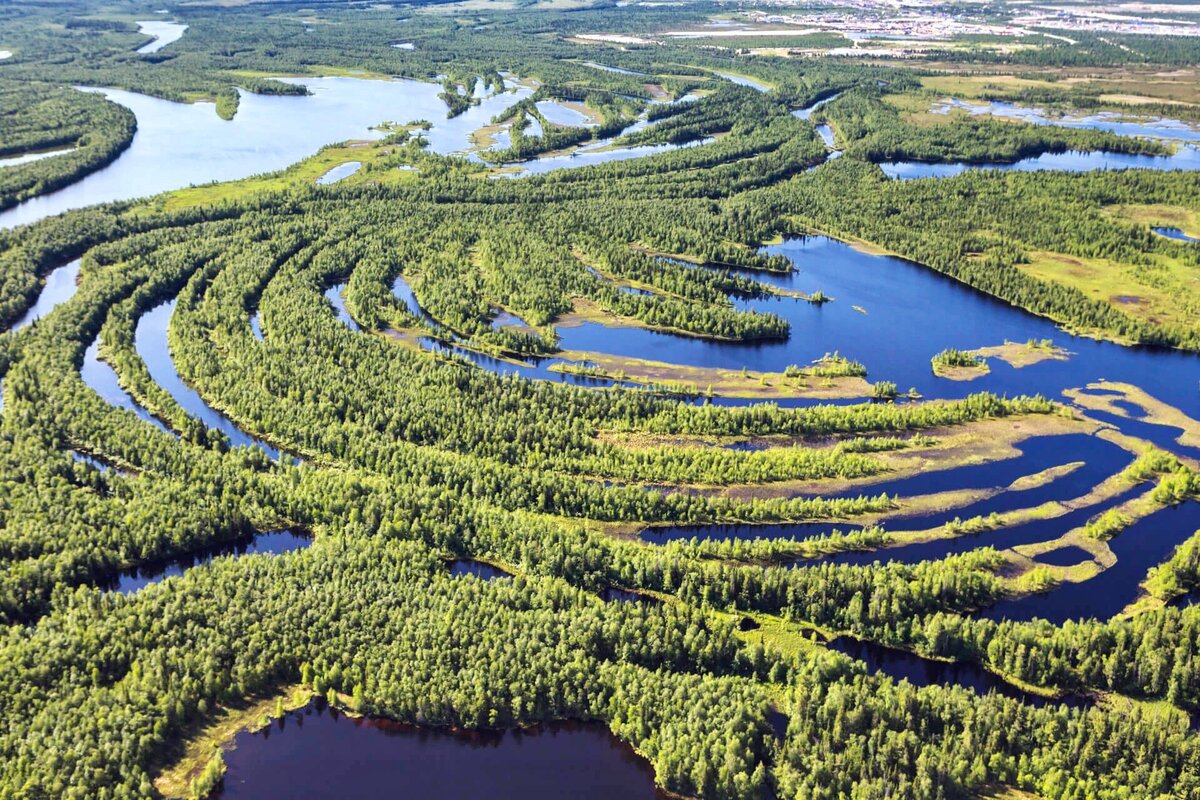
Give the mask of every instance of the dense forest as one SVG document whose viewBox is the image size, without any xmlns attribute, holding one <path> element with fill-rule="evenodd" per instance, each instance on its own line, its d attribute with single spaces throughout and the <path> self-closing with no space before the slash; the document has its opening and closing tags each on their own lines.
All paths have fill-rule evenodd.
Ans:
<svg viewBox="0 0 1200 800">
<path fill-rule="evenodd" d="M 32 161 L 4 166 L 0 170 L 0 210 L 6 209 L 28 198 L 59 189 L 110 163 L 130 144 L 136 129 L 136 120 L 130 111 L 95 94 L 41 83 L 0 82 L 0 160 L 30 153 L 48 156 Z"/>
<path fill-rule="evenodd" d="M 678 41 L 619 48 L 577 37 L 603 29 L 640 34 L 708 20 L 713 5 L 446 13 L 342 3 L 172 7 L 187 35 L 152 54 L 129 14 L 91 0 L 11 4 L 0 11 L 0 158 L 68 147 L 71 152 L 0 169 L 0 202 L 10 205 L 67 185 L 119 157 L 137 131 L 132 113 L 79 86 L 115 86 L 175 101 L 210 98 L 221 117 L 237 119 L 240 93 L 305 92 L 274 77 L 352 70 L 435 81 L 449 120 L 469 114 L 479 97 L 523 80 L 530 91 L 490 123 L 509 126 L 509 146 L 445 157 L 424 149 L 420 124 L 357 147 L 361 176 L 326 187 L 294 170 L 164 196 L 78 208 L 0 233 L 0 625 L 0 797 L 161 797 L 161 775 L 221 712 L 301 685 L 342 710 L 426 726 L 485 729 L 565 719 L 600 721 L 650 762 L 660 787 L 702 798 L 958 798 L 1008 787 L 1051 800 L 1200 797 L 1200 744 L 1188 718 L 1200 710 L 1200 610 L 1173 602 L 1200 586 L 1200 539 L 1193 537 L 1138 579 L 1153 601 L 1133 614 L 1066 622 L 994 620 L 979 612 L 1081 578 L 1069 569 L 1051 572 L 976 533 L 1132 497 L 1121 513 L 1168 513 L 1200 494 L 1197 463 L 1095 422 L 1058 398 L 969 390 L 945 399 L 903 398 L 885 368 L 837 354 L 782 376 L 862 382 L 842 402 L 758 403 L 715 389 L 709 403 L 629 380 L 549 381 L 476 366 L 481 355 L 515 366 L 559 356 L 565 326 L 596 321 L 710 346 L 753 347 L 802 338 L 783 315 L 746 305 L 765 298 L 838 305 L 818 291 L 801 298 L 778 285 L 794 264 L 763 244 L 816 231 L 885 248 L 1007 302 L 1081 330 L 1142 343 L 1200 350 L 1200 326 L 1138 316 L 1027 270 L 1038 252 L 1111 261 L 1170 288 L 1163 266 L 1200 269 L 1197 251 L 1110 211 L 1127 203 L 1200 210 L 1194 172 L 1003 173 L 977 170 L 944 180 L 889 181 L 874 161 L 999 161 L 1072 148 L 1160 154 L 1162 143 L 1106 133 L 971 118 L 920 127 L 885 99 L 918 88 L 919 69 L 741 53 Z M 1037 490 L 1052 468 L 988 490 L 910 494 L 905 479 L 1010 461 L 1030 437 L 1105 431 L 1124 461 L 1079 496 L 983 518 L 907 530 L 909 540 L 971 543 L 934 559 L 888 559 L 906 519 L 964 512 L 978 499 Z M 824 645 L 840 635 L 981 669 L 1044 700 L 899 680 Z M 108 588 L 120 575 L 284 528 L 305 533 L 308 545 L 291 553 L 222 556 L 128 594 Z M 685 144 L 649 156 L 502 180 L 504 164 L 597 143 L 610 148 Z M 219 427 L 155 373 L 140 340 L 143 320 L 170 301 L 168 361 Z M 794 526 L 788 536 L 653 542 L 637 534 L 675 525 Z M 80 258 L 78 285 L 52 312 L 18 326 L 52 272 Z M 209 797 L 224 770 L 219 750 L 193 769 L 188 795 Z M 512 575 L 495 581 L 449 573 L 450 559 L 477 559 Z M 554 124 L 540 102 L 578 103 L 594 125 Z M 934 366 L 976 368 L 982 358 L 945 341 Z M 1115 512 L 1088 563 L 1133 523 Z M 1139 51 L 1172 65 L 1189 49 L 1159 43 Z M 843 156 L 832 158 L 815 125 L 833 127 Z M 832 555 L 879 550 L 871 564 L 840 563 Z M 614 587 L 656 602 L 605 602 Z M 1112 55 L 1090 39 L 1080 59 Z"/>
</svg>

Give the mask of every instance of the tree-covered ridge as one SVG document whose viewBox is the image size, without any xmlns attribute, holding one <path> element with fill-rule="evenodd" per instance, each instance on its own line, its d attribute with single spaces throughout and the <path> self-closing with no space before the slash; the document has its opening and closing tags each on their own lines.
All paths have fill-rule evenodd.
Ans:
<svg viewBox="0 0 1200 800">
<path fill-rule="evenodd" d="M 0 210 L 7 209 L 26 199 L 61 188 L 112 162 L 131 142 L 137 126 L 133 113 L 96 94 L 42 83 L 19 84 L 0 81 L 0 159 L 13 158 L 57 150 L 65 151 L 24 163 L 0 166 Z"/>
<path fill-rule="evenodd" d="M 1135 264 L 1179 250 L 1100 211 L 1134 197 L 1194 206 L 1195 181 L 1179 175 L 969 175 L 947 182 L 889 182 L 854 154 L 830 164 L 811 124 L 788 112 L 877 77 L 882 70 L 755 59 L 742 67 L 776 86 L 770 94 L 726 85 L 702 74 L 720 58 L 681 49 L 689 64 L 661 64 L 641 51 L 619 56 L 622 64 L 711 90 L 630 141 L 716 141 L 647 158 L 511 181 L 485 180 L 486 167 L 424 153 L 418 178 L 386 181 L 417 149 L 407 141 L 355 186 L 288 185 L 191 206 L 145 201 L 78 210 L 0 236 L 0 319 L 16 320 L 48 270 L 82 256 L 79 290 L 49 316 L 0 339 L 4 407 L 0 430 L 0 656 L 0 796 L 154 797 L 154 779 L 217 706 L 300 683 L 351 710 L 430 726 L 501 727 L 562 718 L 600 719 L 650 760 L 660 784 L 682 794 L 718 798 L 958 797 L 1001 783 L 1052 798 L 1191 797 L 1199 791 L 1197 740 L 1180 710 L 1200 710 L 1200 611 L 1161 607 L 1129 618 L 1068 624 L 989 622 L 971 614 L 1019 591 L 1003 554 L 987 546 L 936 561 L 842 566 L 819 556 L 889 543 L 878 529 L 782 542 L 647 544 L 627 534 L 652 522 L 873 522 L 911 501 L 870 488 L 891 469 L 885 456 L 1011 418 L 1036 428 L 1064 413 L 1047 399 L 979 394 L 953 401 L 777 407 L 686 404 L 627 387 L 594 388 L 501 376 L 423 348 L 420 337 L 508 355 L 553 353 L 556 324 L 581 308 L 694 338 L 741 341 L 789 335 L 782 317 L 739 310 L 733 299 L 770 291 L 753 276 L 791 268 L 757 249 L 775 235 L 812 227 L 878 242 L 1032 310 L 1149 341 L 1195 346 L 1190 333 L 1140 324 L 1019 271 L 1025 249 L 1104 254 Z M 188 9 L 191 36 L 153 60 L 111 55 L 99 73 L 178 88 L 179 72 L 211 89 L 241 67 L 333 58 L 349 63 L 396 40 L 396 13 L 354 8 L 366 21 L 315 37 L 311 50 L 252 7 L 221 14 Z M 644 84 L 552 56 L 592 51 L 532 32 L 580 32 L 596 20 L 535 13 L 478 33 L 455 21 L 431 22 L 428 43 L 447 45 L 436 67 L 453 84 L 491 68 L 538 76 L 546 86 Z M 981 666 L 1049 693 L 1116 693 L 1111 703 L 1079 710 L 949 687 L 900 685 L 817 643 L 840 633 Z M 222 558 L 127 596 L 96 587 L 123 570 L 284 526 L 312 532 L 312 546 L 286 555 Z M 284 452 L 278 460 L 204 425 L 153 377 L 135 342 L 138 320 L 171 298 L 170 357 L 184 380 L 246 433 Z M 1197 474 L 1176 458 L 1154 453 L 1113 479 L 1163 508 L 1196 494 Z M 106 402 L 81 373 L 93 343 L 135 401 L 162 425 Z M 477 558 L 515 574 L 492 582 L 448 575 L 448 558 Z M 1164 585 L 1191 586 L 1195 547 L 1186 547 L 1155 574 Z M 603 603 L 598 593 L 615 586 L 652 594 L 659 604 Z M 670 12 L 611 10 L 615 20 L 654 25 Z M 355 329 L 338 318 L 324 293 L 340 284 Z M 532 327 L 518 332 L 492 326 L 497 308 L 514 312 Z M 729 436 L 770 439 L 764 450 L 719 447 Z M 786 633 L 773 639 L 742 636 L 755 619 Z M 392 294 L 397 277 L 412 287 L 417 310 Z M 767 723 L 772 710 L 789 717 L 781 737 Z M 821 490 L 836 480 L 853 487 L 836 500 Z M 80 452 L 114 468 L 103 472 L 71 455 Z M 394 67 L 409 51 L 371 56 Z M 25 49 L 21 74 L 41 74 Z M 119 25 L 104 36 L 141 40 Z M 942 153 L 961 158 L 967 139 Z"/>
</svg>

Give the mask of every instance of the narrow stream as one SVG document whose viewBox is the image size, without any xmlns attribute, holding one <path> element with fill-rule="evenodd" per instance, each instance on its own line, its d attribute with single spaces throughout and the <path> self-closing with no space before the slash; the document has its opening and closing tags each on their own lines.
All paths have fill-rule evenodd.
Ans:
<svg viewBox="0 0 1200 800">
<path fill-rule="evenodd" d="M 925 658 L 913 653 L 847 637 L 840 637 L 827 642 L 826 647 L 863 662 L 871 672 L 885 674 L 897 681 L 905 680 L 916 686 L 961 686 L 983 694 L 993 692 L 1017 699 L 1032 706 L 1063 705 L 1073 708 L 1084 708 L 1092 705 L 1090 699 L 1074 695 L 1066 695 L 1061 698 L 1050 698 L 1022 690 L 973 663 L 959 662 L 946 662 Z"/>
<path fill-rule="evenodd" d="M 9 327 L 13 331 L 19 330 L 48 315 L 59 305 L 69 300 L 77 291 L 81 263 L 80 259 L 75 259 L 67 264 L 56 268 L 46 275 L 42 288 L 34 304 L 15 322 Z"/>
<path fill-rule="evenodd" d="M 137 21 L 139 33 L 155 37 L 154 40 L 137 49 L 138 54 L 148 54 L 157 52 L 172 43 L 180 39 L 188 27 L 187 25 L 174 22 L 159 20 Z"/>
<path fill-rule="evenodd" d="M 143 314 L 138 320 L 135 332 L 135 347 L 138 354 L 144 361 L 153 380 L 166 391 L 190 414 L 198 419 L 207 427 L 219 430 L 228 437 L 232 446 L 251 446 L 260 448 L 272 459 L 279 458 L 279 451 L 266 443 L 243 431 L 230 419 L 207 404 L 197 391 L 185 382 L 175 367 L 168 343 L 168 330 L 171 316 L 176 306 L 176 299 L 172 299 Z"/>
<path fill-rule="evenodd" d="M 1069 620 L 1091 618 L 1108 619 L 1119 613 L 1137 598 L 1138 586 L 1150 568 L 1168 559 L 1176 547 L 1200 531 L 1200 501 L 1189 501 L 1178 506 L 1159 511 L 1133 524 L 1108 542 L 1118 563 L 1082 583 L 1065 583 L 1048 592 L 1003 601 L 981 612 L 981 617 L 997 620 L 1027 621 L 1036 618 L 1046 619 L 1055 624 L 1061 624 Z"/>
<path fill-rule="evenodd" d="M 256 554 L 281 554 L 305 548 L 312 543 L 311 537 L 288 530 L 279 530 L 261 533 L 233 542 L 182 555 L 176 558 L 151 564 L 147 564 L 121 572 L 111 580 L 100 585 L 102 589 L 128 595 L 166 578 L 182 575 L 189 569 L 210 563 L 214 558 L 226 556 L 240 556 Z"/>
<path fill-rule="evenodd" d="M 176 434 L 134 400 L 132 396 L 122 388 L 115 370 L 108 364 L 99 358 L 99 337 L 87 348 L 81 365 L 80 372 L 83 382 L 109 404 L 132 412 L 142 420 L 177 438 Z"/>
</svg>

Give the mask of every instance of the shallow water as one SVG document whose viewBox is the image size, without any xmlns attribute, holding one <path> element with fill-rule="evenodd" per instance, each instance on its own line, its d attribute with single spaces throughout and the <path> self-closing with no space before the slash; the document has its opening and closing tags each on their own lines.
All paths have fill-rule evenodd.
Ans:
<svg viewBox="0 0 1200 800">
<path fill-rule="evenodd" d="M 512 312 L 505 310 L 501 310 L 495 313 L 491 321 L 491 326 L 494 330 L 508 327 L 523 328 L 528 328 L 532 327 L 520 317 Z"/>
<path fill-rule="evenodd" d="M 1138 169 L 1163 170 L 1200 170 L 1200 150 L 1191 145 L 1182 147 L 1172 156 L 1157 156 L 1115 153 L 1101 151 L 1048 153 L 1010 163 L 933 163 L 909 161 L 879 163 L 880 168 L 890 177 L 899 179 L 940 178 L 953 176 L 970 169 L 986 169 L 1004 171 L 1043 171 L 1056 170 L 1074 172 L 1101 170 Z"/>
<path fill-rule="evenodd" d="M 451 577 L 459 577 L 469 575 L 487 581 L 503 578 L 511 578 L 511 574 L 490 564 L 472 559 L 462 559 L 452 560 L 449 565 L 449 573 Z"/>
<path fill-rule="evenodd" d="M 756 79 L 746 76 L 723 72 L 714 71 L 715 74 L 737 85 L 751 88 L 760 92 L 766 92 L 772 88 L 765 83 Z"/>
<path fill-rule="evenodd" d="M 632 800 L 666 800 L 654 787 L 652 767 L 599 723 L 551 723 L 527 730 L 476 732 L 423 728 L 377 719 L 352 719 L 330 710 L 319 700 L 256 733 L 241 732 L 225 758 L 228 769 L 220 799 L 286 797 L 295 800 L 339 800 L 349 793 L 362 797 L 400 797 L 475 800 L 484 796 L 493 800 L 534 800 L 569 797 L 573 800 L 606 800 L 623 797 Z"/>
<path fill-rule="evenodd" d="M 1082 526 L 1100 514 L 1146 491 L 1148 487 L 1141 486 L 1129 489 L 1112 498 L 1053 519 L 1038 519 L 1004 528 L 921 543 L 902 545 L 869 552 L 861 551 L 839 553 L 826 558 L 832 563 L 861 566 L 889 562 L 909 564 L 941 559 L 987 547 L 1004 549 L 1056 539 L 1066 532 Z M 908 524 L 884 525 L 891 530 L 920 530 L 934 527 L 929 523 L 940 521 L 919 519 Z M 962 519 L 974 514 L 969 507 L 961 512 Z"/>
<path fill-rule="evenodd" d="M 647 73 L 638 72 L 616 67 L 601 64 L 593 62 L 583 62 L 585 66 L 600 70 L 624 75 L 645 77 Z"/>
<path fill-rule="evenodd" d="M 183 555 L 177 558 L 124 571 L 111 580 L 100 585 L 103 590 L 130 594 L 166 578 L 181 575 L 190 568 L 207 564 L 217 557 L 234 555 L 239 556 L 257 554 L 279 554 L 302 549 L 310 545 L 312 541 L 310 537 L 288 530 L 278 530 L 259 533 L 245 539 Z"/>
<path fill-rule="evenodd" d="M 793 116 L 805 120 L 809 119 L 814 112 L 824 105 L 832 101 L 843 93 L 839 91 L 818 100 L 805 108 L 799 109 L 792 112 Z M 832 141 L 828 141 L 829 145 L 832 146 Z M 819 126 L 823 128 L 829 126 Z"/>
<path fill-rule="evenodd" d="M 652 605 L 657 605 L 661 603 L 659 599 L 652 596 L 615 587 L 608 587 L 600 592 L 600 597 L 606 602 L 614 602 L 637 603 Z"/>
<path fill-rule="evenodd" d="M 1200 529 L 1200 501 L 1189 501 L 1179 506 L 1161 510 L 1130 526 L 1107 543 L 1118 559 L 1116 564 L 1082 583 L 1066 583 L 1049 592 L 1003 601 L 981 612 L 980 616 L 991 619 L 1025 621 L 1040 617 L 1059 625 L 1068 620 L 1087 618 L 1108 619 L 1119 613 L 1137 598 L 1139 585 L 1150 568 L 1168 559 L 1176 548 Z"/>
<path fill-rule="evenodd" d="M 257 340 L 261 341 L 265 340 L 261 325 L 258 311 L 253 311 L 249 317 L 249 323 L 252 333 Z"/>
<path fill-rule="evenodd" d="M 114 473 L 123 475 L 127 474 L 122 470 L 115 468 L 109 464 L 86 453 L 71 449 L 70 454 L 73 460 L 86 465 L 102 473 Z"/>
<path fill-rule="evenodd" d="M 555 170 L 577 168 L 611 162 L 641 158 L 682 148 L 711 143 L 714 139 L 705 139 L 681 144 L 662 144 L 621 147 L 605 150 L 590 149 L 586 147 L 580 148 L 568 154 L 538 158 L 506 165 L 518 169 L 518 172 L 506 174 L 507 177 L 522 177 L 541 174 Z M 613 140 L 606 140 L 589 147 L 607 146 Z"/>
<path fill-rule="evenodd" d="M 207 427 L 219 430 L 228 436 L 231 446 L 258 446 L 272 459 L 278 458 L 279 451 L 262 441 L 243 431 L 224 415 L 209 406 L 195 389 L 188 385 L 179 374 L 174 365 L 168 342 L 168 330 L 170 319 L 177 301 L 172 299 L 143 314 L 138 320 L 135 332 L 135 347 L 138 354 L 144 361 L 153 380 L 166 391 L 191 415 L 197 418 Z"/>
<path fill-rule="evenodd" d="M 360 331 L 361 327 L 353 318 L 348 311 L 342 294 L 346 286 L 346 283 L 339 283 L 327 289 L 324 293 L 325 298 L 330 302 L 337 317 L 340 321 L 353 331 Z"/>
<path fill-rule="evenodd" d="M 1188 235 L 1178 228 L 1166 227 L 1156 227 L 1151 229 L 1156 233 L 1165 237 L 1181 241 L 1195 243 L 1200 241 L 1200 239 Z"/>
<path fill-rule="evenodd" d="M 835 147 L 835 138 L 832 128 L 827 124 L 824 124 L 816 126 L 816 131 L 828 148 L 831 148 Z"/>
<path fill-rule="evenodd" d="M 1086 461 L 1084 466 L 1034 489 L 1005 491 L 959 508 L 885 520 L 878 524 L 891 532 L 932 529 L 953 521 L 1037 506 L 1052 500 L 1065 501 L 1087 494 L 1091 488 L 1132 458 L 1100 438 L 1080 434 L 1054 437 L 1038 437 L 1019 444 L 1022 456 L 986 464 L 920 474 L 912 477 L 825 495 L 829 497 L 887 494 L 917 495 L 962 488 L 1003 488 L 1017 478 L 1076 461 Z M 982 534 L 870 551 L 848 551 L 829 556 L 825 560 L 844 564 L 867 565 L 877 561 L 898 561 L 906 563 L 937 559 L 990 544 L 1005 547 L 1057 537 L 1052 531 L 1081 525 L 1093 515 L 1146 489 L 1132 488 L 1116 498 L 1052 521 L 1042 521 Z M 839 531 L 846 533 L 862 528 L 860 524 L 841 522 L 821 522 L 754 525 L 722 524 L 649 527 L 639 534 L 644 541 L 655 543 L 689 539 L 734 540 L 807 538 Z"/>
<path fill-rule="evenodd" d="M 835 300 L 819 306 L 791 298 L 735 299 L 736 307 L 776 313 L 789 321 L 793 329 L 788 340 L 730 344 L 636 328 L 586 324 L 558 329 L 563 349 L 599 352 L 637 358 L 653 352 L 656 359 L 687 365 L 782 372 L 790 364 L 804 365 L 835 351 L 866 364 L 872 380 L 893 380 L 903 389 L 913 387 L 925 397 L 958 398 L 983 390 L 1007 395 L 1038 394 L 1061 400 L 1061 390 L 1103 379 L 1132 383 L 1195 419 L 1200 419 L 1200 398 L 1193 389 L 1200 383 L 1200 357 L 1182 352 L 1148 348 L 1131 348 L 1067 334 L 1050 322 L 983 295 L 929 269 L 898 258 L 866 254 L 826 237 L 807 237 L 764 248 L 764 252 L 782 254 L 794 264 L 790 274 L 756 273 L 755 277 L 780 288 L 807 291 L 821 290 Z M 1047 338 L 1071 353 L 1066 361 L 1050 360 L 1018 369 L 994 357 L 989 359 L 990 373 L 966 383 L 933 376 L 929 358 L 949 345 L 964 349 Z M 1173 451 L 1191 454 L 1175 442 L 1179 429 L 1090 411 L 1093 417 Z M 556 359 L 543 359 L 523 366 L 467 353 L 481 368 L 553 380 L 563 379 L 547 369 Z M 1096 465 L 1108 475 L 1123 467 L 1129 457 L 1113 448 Z M 808 405 L 815 401 L 801 399 L 783 405 Z M 1065 451 L 1061 464 L 1073 459 Z"/>
<path fill-rule="evenodd" d="M 537 109 L 547 121 L 553 124 L 572 127 L 591 127 L 596 124 L 584 113 L 557 102 L 544 100 L 536 103 Z"/>
<path fill-rule="evenodd" d="M 952 109 L 961 109 L 973 115 L 987 115 L 1019 120 L 1031 124 L 1100 130 L 1122 135 L 1190 141 L 1200 141 L 1200 128 L 1180 120 L 1153 116 L 1146 119 L 1139 119 L 1129 113 L 1101 112 L 1089 115 L 1055 114 L 1039 108 L 999 101 L 976 103 L 947 97 L 932 113 L 948 113 Z"/>
<path fill-rule="evenodd" d="M 1036 562 L 1043 565 L 1067 567 L 1076 565 L 1092 559 L 1091 553 L 1076 546 L 1068 546 L 1032 557 Z"/>
<path fill-rule="evenodd" d="M 21 155 L 4 157 L 0 158 L 0 169 L 7 167 L 20 165 L 74 152 L 75 147 L 67 147 L 57 149 L 26 153 Z"/>
<path fill-rule="evenodd" d="M 1084 493 L 1107 474 L 1096 470 L 1096 466 L 1106 460 L 1117 459 L 1118 463 L 1130 460 L 1118 447 L 1098 438 L 1083 434 L 1032 437 L 1018 444 L 1019 456 L 945 470 L 931 467 L 914 475 L 820 495 L 829 498 L 856 497 L 862 494 L 874 495 L 884 493 L 904 497 L 966 489 L 998 489 L 1006 487 L 1019 478 L 1077 461 L 1085 461 L 1094 468 L 1090 471 L 1084 468 L 1036 489 L 1007 492 L 1012 507 L 1035 505 L 1064 491 L 1068 492 L 1066 499 Z M 802 494 L 813 496 L 819 493 L 806 492 Z M 997 508 L 992 510 L 1003 511 L 1009 508 Z"/>
<path fill-rule="evenodd" d="M 355 161 L 350 161 L 334 167 L 317 179 L 316 183 L 320 185 L 328 185 L 333 184 L 357 172 L 362 166 L 361 162 Z"/>
</svg>

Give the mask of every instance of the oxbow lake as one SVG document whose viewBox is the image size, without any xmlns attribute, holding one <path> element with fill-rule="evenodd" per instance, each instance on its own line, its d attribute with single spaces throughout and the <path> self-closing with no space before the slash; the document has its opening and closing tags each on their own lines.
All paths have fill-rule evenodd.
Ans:
<svg viewBox="0 0 1200 800">
<path fill-rule="evenodd" d="M 958 398 L 977 391 L 1062 397 L 1062 391 L 1102 379 L 1132 383 L 1193 418 L 1200 418 L 1200 357 L 1178 352 L 1115 345 L 1063 333 L 1056 326 L 903 259 L 867 254 L 829 237 L 794 238 L 764 249 L 792 261 L 793 273 L 754 276 L 783 290 L 821 291 L 835 300 L 820 306 L 789 298 L 734 299 L 737 308 L 777 313 L 792 325 L 787 341 L 733 344 L 595 323 L 560 329 L 563 349 L 655 358 L 689 365 L 779 372 L 835 351 L 866 364 L 872 380 L 891 380 L 928 398 Z M 351 785 L 368 793 L 403 782 L 420 796 L 475 797 L 485 788 L 491 797 L 656 797 L 648 765 L 599 725 L 564 723 L 522 733 L 465 735 L 341 717 L 316 703 L 258 734 L 241 734 L 230 756 L 225 796 L 335 797 Z M 472 132 L 530 92 L 524 88 L 491 96 L 455 120 L 447 120 L 436 83 L 306 77 L 310 97 L 244 96 L 234 121 L 219 120 L 210 104 L 183 105 L 118 90 L 101 90 L 111 99 L 134 110 L 140 125 L 133 143 L 112 165 L 61 191 L 24 203 L 0 216 L 0 225 L 10 227 L 69 209 L 284 168 L 331 142 L 380 136 L 372 127 L 384 121 L 437 120 L 426 136 L 437 153 L 465 152 Z M 1023 442 L 1019 456 L 990 465 L 881 482 L 872 490 L 912 494 L 963 488 L 999 490 L 1020 476 L 1077 460 L 1085 466 L 1034 490 L 994 494 L 955 514 L 983 514 L 1076 497 L 1128 463 L 1131 454 L 1090 436 Z M 1152 514 L 1110 542 L 1119 562 L 1087 583 L 1000 604 L 980 613 L 998 619 L 1110 617 L 1135 597 L 1138 580 L 1200 526 L 1200 503 Z M 276 451 L 215 410 L 177 375 L 166 340 L 173 301 L 149 310 L 138 322 L 136 346 L 153 376 L 190 414 L 228 434 L 234 443 Z M 830 558 L 842 564 L 941 558 L 991 542 L 1000 548 L 1050 539 L 1137 493 L 1133 491 L 1070 515 L 970 537 Z M 930 372 L 930 356 L 949 346 L 965 349 L 1045 338 L 1070 352 L 1070 357 L 1016 369 L 993 357 L 990 374 L 965 384 L 938 378 Z M 280 531 L 118 576 L 109 588 L 127 593 L 217 556 L 288 552 L 308 543 L 299 533 Z M 956 682 L 976 689 L 1013 691 L 982 672 L 930 665 L 918 657 L 845 642 L 837 647 L 879 669 L 920 682 Z M 1199 168 L 1198 150 L 1185 146 L 1169 158 L 1093 153 L 1048 154 L 1000 169 Z M 852 526 L 823 523 L 806 526 L 710 526 L 648 530 L 645 540 L 815 535 Z M 103 398 L 166 430 L 125 392 L 93 342 L 84 355 L 81 376 Z M 52 270 L 36 303 L 13 328 L 31 325 L 74 295 L 79 261 Z M 652 154 L 666 148 L 607 149 L 604 141 L 577 153 L 522 164 L 523 174 Z M 1181 431 L 1140 418 L 1090 412 L 1097 419 L 1179 453 L 1200 455 L 1174 441 Z M 484 369 L 588 384 L 547 371 L 552 359 L 516 365 L 459 351 Z M 946 176 L 973 165 L 883 164 L 886 172 L 900 178 Z M 449 575 L 496 581 L 506 574 L 482 563 L 460 560 L 447 566 Z M 1088 557 L 1084 551 L 1066 547 L 1038 559 L 1047 564 L 1075 564 Z M 336 285 L 326 290 L 332 313 L 357 332 Z M 951 516 L 941 513 L 902 521 L 895 531 L 945 524 Z M 417 315 L 424 315 L 410 287 L 400 278 L 393 290 Z M 338 180 L 354 168 L 353 161 L 331 169 L 322 182 Z M 1163 121 L 1140 125 L 1190 138 Z M 614 601 L 643 600 L 619 589 L 604 594 Z M 1192 238 L 1178 229 L 1158 229 L 1161 235 L 1185 241 Z M 80 453 L 79 459 L 102 471 L 106 465 Z M 1128 124 L 1104 118 L 1086 124 Z M 832 146 L 832 131 L 818 131 Z M 503 315 L 497 325 L 520 321 Z"/>
</svg>

